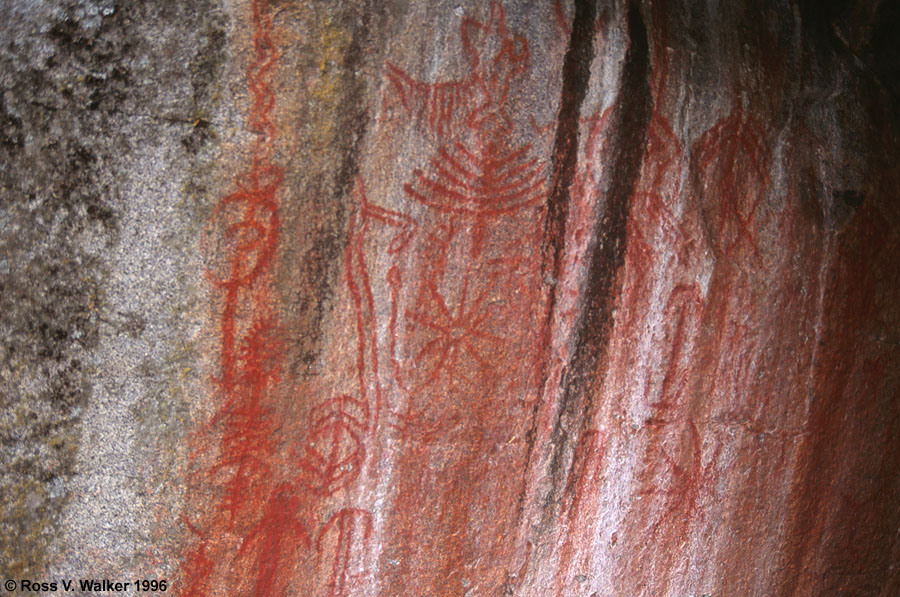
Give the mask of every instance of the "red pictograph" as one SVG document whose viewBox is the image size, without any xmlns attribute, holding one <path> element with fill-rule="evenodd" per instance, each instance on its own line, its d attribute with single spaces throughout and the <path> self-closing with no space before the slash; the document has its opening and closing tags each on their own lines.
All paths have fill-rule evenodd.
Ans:
<svg viewBox="0 0 900 597">
<path fill-rule="evenodd" d="M 372 514 L 365 510 L 352 508 L 345 508 L 335 513 L 321 529 L 316 540 L 316 546 L 320 558 L 330 562 L 329 597 L 346 597 L 354 593 L 360 582 L 365 580 L 367 573 L 366 562 L 364 561 L 372 531 Z"/>
<path fill-rule="evenodd" d="M 454 379 L 474 373 L 490 371 L 492 367 L 482 347 L 486 342 L 502 346 L 502 339 L 484 330 L 484 325 L 491 315 L 490 309 L 484 304 L 487 289 L 472 299 L 468 295 L 468 277 L 463 282 L 458 306 L 452 311 L 432 280 L 427 281 L 423 287 L 422 298 L 415 309 L 407 312 L 407 319 L 424 332 L 428 339 L 415 357 L 415 361 L 425 370 L 418 388 L 430 385 L 443 373 Z"/>
<path fill-rule="evenodd" d="M 396 230 L 387 252 L 394 255 L 404 249 L 416 233 L 413 219 L 369 203 L 361 183 L 355 189 L 346 253 L 346 276 L 357 324 L 359 397 L 341 394 L 312 408 L 308 435 L 299 450 L 279 446 L 277 414 L 287 393 L 279 390 L 283 349 L 271 286 L 280 228 L 278 194 L 285 174 L 274 160 L 275 98 L 269 82 L 279 57 L 273 39 L 273 25 L 267 0 L 250 1 L 253 34 L 252 57 L 247 73 L 251 104 L 247 125 L 256 135 L 248 169 L 234 179 L 236 189 L 221 200 L 214 210 L 204 243 L 216 259 L 207 276 L 214 287 L 224 294 L 218 322 L 221 332 L 221 403 L 204 430 L 204 439 L 219 433 L 218 451 L 198 482 L 219 484 L 214 503 L 202 502 L 183 520 L 196 541 L 183 558 L 183 595 L 217 594 L 240 578 L 240 588 L 259 595 L 284 594 L 302 572 L 297 565 L 312 542 L 307 521 L 315 509 L 308 496 L 328 497 L 355 482 L 365 462 L 367 435 L 374 429 L 381 406 L 374 299 L 363 254 L 367 226 L 374 221 Z M 330 595 L 346 595 L 359 579 L 352 554 L 366 547 L 371 531 L 371 515 L 363 510 L 345 509 L 331 518 L 314 543 L 321 553 L 336 532 L 337 541 Z M 293 463 L 278 453 L 294 454 Z M 369 400 L 374 394 L 376 407 L 373 413 Z"/>
<path fill-rule="evenodd" d="M 365 459 L 364 437 L 369 421 L 369 408 L 365 402 L 346 396 L 340 396 L 318 406 L 312 416 L 311 433 L 299 459 L 302 483 L 311 490 L 320 495 L 329 495 L 353 482 L 359 474 L 362 464 Z"/>
<path fill-rule="evenodd" d="M 238 321 L 237 311 L 242 301 L 249 302 L 248 291 L 260 282 L 261 277 L 271 266 L 278 240 L 279 220 L 276 195 L 284 176 L 282 169 L 271 161 L 271 139 L 275 129 L 271 119 L 274 97 L 266 79 L 277 58 L 271 35 L 272 25 L 265 1 L 256 0 L 251 5 L 254 28 L 254 57 L 247 71 L 252 101 L 249 125 L 259 136 L 255 142 L 249 170 L 235 178 L 237 190 L 223 198 L 214 210 L 209 236 L 217 235 L 219 253 L 223 255 L 221 271 L 210 271 L 208 275 L 213 284 L 225 292 L 224 303 L 220 318 L 222 371 L 221 381 L 225 400 L 210 424 L 224 422 L 221 457 L 214 469 L 235 468 L 235 474 L 229 482 L 223 505 L 233 520 L 252 478 L 265 474 L 271 450 L 266 408 L 262 403 L 266 390 L 278 381 L 278 341 L 274 331 L 278 326 L 272 317 L 263 314 L 248 323 Z M 266 310 L 264 285 L 256 297 L 258 312 Z M 247 468 L 255 470 L 255 474 L 249 474 Z"/>
<path fill-rule="evenodd" d="M 275 449 L 271 391 L 279 380 L 281 350 L 278 341 L 278 324 L 271 312 L 268 281 L 277 248 L 280 223 L 277 196 L 283 180 L 283 169 L 273 161 L 273 140 L 276 128 L 271 116 L 276 102 L 268 81 L 279 57 L 273 41 L 273 25 L 266 0 L 252 0 L 250 5 L 253 34 L 252 56 L 247 72 L 251 103 L 248 126 L 256 135 L 248 169 L 234 179 L 236 189 L 220 200 L 215 208 L 206 235 L 206 246 L 214 252 L 216 263 L 207 273 L 210 282 L 224 294 L 219 323 L 221 338 L 221 378 L 222 402 L 211 421 L 204 428 L 204 434 L 220 433 L 218 455 L 200 482 L 221 483 L 222 491 L 213 508 L 184 518 L 187 526 L 198 541 L 184 557 L 183 568 L 185 579 L 183 594 L 198 595 L 211 591 L 221 561 L 246 558 L 251 548 L 260 554 L 250 568 L 258 572 L 258 585 L 273 587 L 274 573 L 271 554 L 291 539 L 306 537 L 305 530 L 285 512 L 295 502 L 283 488 L 275 488 L 272 479 Z M 226 532 L 241 535 L 245 546 L 237 553 L 224 546 L 219 539 Z"/>
<path fill-rule="evenodd" d="M 524 245 L 534 240 L 526 234 L 515 242 L 498 243 L 494 236 L 499 222 L 511 222 L 528 207 L 537 206 L 546 196 L 546 164 L 534 156 L 531 143 L 517 144 L 510 96 L 512 87 L 531 65 L 528 44 L 523 36 L 507 28 L 504 8 L 496 1 L 490 3 L 489 17 L 483 21 L 467 16 L 462 19 L 459 34 L 469 74 L 458 80 L 435 83 L 420 82 L 391 63 L 387 65 L 385 107 L 395 106 L 412 121 L 425 127 L 436 147 L 424 167 L 414 169 L 403 190 L 408 197 L 430 209 L 418 250 L 427 265 L 408 281 L 418 286 L 412 293 L 404 292 L 403 284 L 407 279 L 398 262 L 389 271 L 386 282 L 391 304 L 388 324 L 390 360 L 394 380 L 405 395 L 414 396 L 439 383 L 460 386 L 475 380 L 484 381 L 499 377 L 491 358 L 508 341 L 490 331 L 498 315 L 487 293 L 507 283 L 518 298 L 533 297 L 536 291 L 531 274 L 535 262 Z M 466 247 L 473 262 L 482 264 L 475 278 L 469 268 L 460 273 L 461 284 L 445 283 L 449 251 Z M 408 412 L 395 414 L 398 429 L 406 429 L 416 417 Z M 365 286 L 358 283 L 354 296 L 367 312 Z M 358 279 L 367 279 L 361 251 L 357 251 Z M 399 303 L 402 297 L 413 295 L 413 304 L 403 308 Z M 398 338 L 404 339 L 403 346 L 408 355 L 398 355 Z M 391 212 L 391 222 L 403 216 Z M 360 203 L 369 205 L 362 191 Z M 366 360 L 375 363 L 377 353 Z"/>
<path fill-rule="evenodd" d="M 682 457 L 674 455 L 664 449 L 661 454 L 665 467 L 661 478 L 649 487 L 638 492 L 640 496 L 658 496 L 662 501 L 660 514 L 653 524 L 655 530 L 664 532 L 678 542 L 683 540 L 683 532 L 700 513 L 703 496 L 709 492 L 718 474 L 717 467 L 722 444 L 718 443 L 716 448 L 708 461 L 704 464 L 702 456 L 702 442 L 700 433 L 694 421 L 689 419 L 687 427 L 687 442 L 680 442 Z"/>
<path fill-rule="evenodd" d="M 248 558 L 251 562 L 249 569 L 255 571 L 254 595 L 279 595 L 284 593 L 290 578 L 289 571 L 295 566 L 297 551 L 311 546 L 311 540 L 305 525 L 299 520 L 300 502 L 296 487 L 288 483 L 283 483 L 274 489 L 260 519 L 245 536 L 237 554 L 237 558 Z"/>
<path fill-rule="evenodd" d="M 272 36 L 272 23 L 266 0 L 253 0 L 251 5 L 253 25 L 253 58 L 248 68 L 247 77 L 252 101 L 248 124 L 250 129 L 258 134 L 253 147 L 250 168 L 234 180 L 237 190 L 223 198 L 214 210 L 211 235 L 218 236 L 217 248 L 224 256 L 221 271 L 210 271 L 209 276 L 213 284 L 225 291 L 225 302 L 221 317 L 222 343 L 222 379 L 226 392 L 232 391 L 236 370 L 235 340 L 237 332 L 236 313 L 240 292 L 253 286 L 271 263 L 277 246 L 280 223 L 276 195 L 284 176 L 283 169 L 272 161 L 272 141 L 276 129 L 271 115 L 275 104 L 274 94 L 269 85 L 270 72 L 277 62 L 278 56 Z"/>
<path fill-rule="evenodd" d="M 395 65 L 388 63 L 386 76 L 390 85 L 387 100 L 389 105 L 396 102 L 413 121 L 426 123 L 430 132 L 441 137 L 452 136 L 471 130 L 488 130 L 495 127 L 509 131 L 513 123 L 506 108 L 510 86 L 516 78 L 528 69 L 530 58 L 528 42 L 522 35 L 508 30 L 505 23 L 505 11 L 498 1 L 491 0 L 489 21 L 484 23 L 469 17 L 463 18 L 460 27 L 460 37 L 469 72 L 468 76 L 459 80 L 437 83 L 420 82 Z"/>
<path fill-rule="evenodd" d="M 388 255 L 394 255 L 403 251 L 415 236 L 417 225 L 415 220 L 403 214 L 377 206 L 369 202 L 361 176 L 357 181 L 353 194 L 355 201 L 349 224 L 348 238 L 345 254 L 346 279 L 354 303 L 358 347 L 357 356 L 357 373 L 360 396 L 366 402 L 371 390 L 375 393 L 374 419 L 373 426 L 377 427 L 382 408 L 382 391 L 380 378 L 374 300 L 368 270 L 365 259 L 364 241 L 370 222 L 375 221 L 396 231 L 388 245 Z M 398 285 L 401 275 L 398 268 L 392 276 L 393 283 Z M 399 291 L 398 287 L 391 292 Z"/>
<path fill-rule="evenodd" d="M 707 188 L 705 181 L 710 181 L 708 195 L 705 199 L 703 207 L 713 236 L 712 241 L 722 255 L 734 258 L 741 256 L 758 256 L 757 236 L 759 207 L 769 182 L 768 168 L 770 157 L 763 130 L 755 119 L 739 106 L 705 133 L 697 143 L 694 153 L 697 157 L 697 166 L 701 181 L 698 188 Z"/>
<path fill-rule="evenodd" d="M 467 82 L 455 81 L 432 84 L 420 82 L 393 64 L 387 63 L 387 78 L 391 86 L 392 94 L 399 104 L 402 110 L 419 122 L 424 122 L 433 133 L 440 136 L 450 135 L 456 124 L 454 120 L 468 96 Z"/>
<path fill-rule="evenodd" d="M 572 34 L 572 22 L 574 15 L 569 15 L 563 4 L 562 0 L 554 0 L 552 5 L 553 19 L 557 27 L 560 34 L 565 37 L 568 43 L 568 39 Z M 594 36 L 601 36 L 603 32 L 602 24 L 605 16 L 602 12 L 598 16 L 594 24 Z"/>
<path fill-rule="evenodd" d="M 393 378 L 404 391 L 406 389 L 403 382 L 402 371 L 402 367 L 397 355 L 397 347 L 399 312 L 399 298 L 403 283 L 401 271 L 397 266 L 392 266 L 388 273 L 387 278 L 389 289 L 390 312 L 388 332 L 390 345 L 389 348 Z"/>
<path fill-rule="evenodd" d="M 182 521 L 191 534 L 201 542 L 184 556 L 181 567 L 184 580 L 183 589 L 179 591 L 180 595 L 196 596 L 208 594 L 209 588 L 209 582 L 213 574 L 214 566 L 208 541 L 208 536 L 192 525 L 187 516 L 183 516 Z"/>
<path fill-rule="evenodd" d="M 509 112 L 509 95 L 511 86 L 530 66 L 530 54 L 527 40 L 520 34 L 507 30 L 503 7 L 496 1 L 490 3 L 490 17 L 487 23 L 466 17 L 459 30 L 470 74 L 462 80 L 431 84 L 418 81 L 394 65 L 389 64 L 387 76 L 392 94 L 403 109 L 414 121 L 424 122 L 441 143 L 425 169 L 414 169 L 412 180 L 403 187 L 408 196 L 439 211 L 460 215 L 476 216 L 482 226 L 481 218 L 513 212 L 541 201 L 545 195 L 545 165 L 532 154 L 532 144 L 512 145 L 514 122 Z"/>
<path fill-rule="evenodd" d="M 659 112 L 653 111 L 651 118 L 642 168 L 642 174 L 633 198 L 632 211 L 634 215 L 629 220 L 629 245 L 636 245 L 628 259 L 638 269 L 648 261 L 647 255 L 658 252 L 665 247 L 671 247 L 684 259 L 689 237 L 674 210 L 681 188 L 680 178 L 683 154 L 683 148 L 672 130 L 670 123 Z"/>
<path fill-rule="evenodd" d="M 449 147 L 441 147 L 436 157 L 432 158 L 429 171 L 424 172 L 418 169 L 413 171 L 413 182 L 405 184 L 404 189 L 409 196 L 437 210 L 475 216 L 494 215 L 515 211 L 525 206 L 537 203 L 544 197 L 544 167 L 537 158 L 530 156 L 531 144 L 513 149 L 509 148 L 501 138 L 491 138 L 473 148 L 456 141 Z"/>
<path fill-rule="evenodd" d="M 527 418 L 518 416 L 536 374 L 537 333 L 543 289 L 540 276 L 541 208 L 547 197 L 549 161 L 539 156 L 528 113 L 523 115 L 514 90 L 531 66 L 528 41 L 507 26 L 505 11 L 498 1 L 491 1 L 486 17 L 464 16 L 458 32 L 466 70 L 457 80 L 423 83 L 394 65 L 387 65 L 383 111 L 401 117 L 389 125 L 406 126 L 428 150 L 410 170 L 397 202 L 406 204 L 417 219 L 417 233 L 408 253 L 399 252 L 378 267 L 385 279 L 372 279 L 390 300 L 389 309 L 380 310 L 383 354 L 390 367 L 393 439 L 396 446 L 394 502 L 398 515 L 389 517 L 385 534 L 385 550 L 400 551 L 416 546 L 389 575 L 405 585 L 386 589 L 393 594 L 442 594 L 449 589 L 440 580 L 485 557 L 474 546 L 490 535 L 488 551 L 499 553 L 512 536 L 516 486 L 498 484 L 483 456 L 489 451 L 492 466 L 504 470 L 517 466 L 524 450 L 516 438 L 524 435 Z M 468 520 L 472 513 L 490 509 L 497 514 L 483 521 L 484 531 L 476 534 Z M 476 563 L 471 575 L 485 579 L 485 591 L 501 573 L 485 569 L 486 563 Z M 430 463 L 423 475 L 422 462 Z"/>
</svg>

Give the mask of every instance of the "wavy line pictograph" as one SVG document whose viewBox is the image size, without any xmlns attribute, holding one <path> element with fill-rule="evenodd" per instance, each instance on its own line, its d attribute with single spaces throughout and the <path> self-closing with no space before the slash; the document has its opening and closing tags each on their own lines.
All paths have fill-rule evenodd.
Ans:
<svg viewBox="0 0 900 597">
<path fill-rule="evenodd" d="M 351 218 L 345 268 L 357 323 L 359 397 L 343 394 L 320 403 L 310 411 L 308 433 L 301 447 L 286 450 L 275 442 L 280 423 L 275 412 L 285 392 L 277 392 L 284 350 L 270 281 L 278 248 L 280 220 L 277 199 L 285 174 L 273 157 L 277 129 L 273 116 L 277 101 L 270 82 L 279 57 L 274 41 L 272 18 L 267 0 L 251 0 L 252 50 L 246 76 L 251 100 L 247 126 L 255 135 L 248 168 L 234 179 L 235 190 L 219 200 L 204 238 L 218 259 L 207 275 L 212 285 L 224 295 L 218 321 L 220 332 L 221 374 L 217 381 L 222 403 L 202 430 L 199 441 L 207 444 L 211 435 L 220 433 L 215 459 L 195 482 L 203 489 L 218 488 L 214 505 L 198 502 L 195 513 L 182 517 L 195 542 L 182 559 L 182 595 L 218 594 L 224 586 L 258 595 L 285 594 L 293 580 L 304 575 L 297 565 L 311 548 L 317 549 L 320 558 L 332 558 L 331 580 L 327 590 L 330 597 L 347 596 L 360 580 L 351 569 L 363 559 L 371 531 L 371 515 L 363 510 L 345 508 L 328 520 L 313 539 L 316 522 L 309 517 L 316 502 L 308 498 L 327 499 L 356 481 L 366 459 L 366 441 L 380 405 L 373 297 L 363 257 L 363 238 L 371 220 L 399 229 L 388 252 L 400 251 L 414 234 L 415 223 L 408 217 L 368 204 L 360 187 L 355 194 L 361 197 Z M 369 406 L 369 396 L 376 395 L 376 413 Z M 335 528 L 338 538 L 336 548 L 329 539 Z M 294 462 L 287 461 L 279 452 L 293 455 Z"/>
<path fill-rule="evenodd" d="M 274 316 L 269 280 L 278 246 L 280 224 L 278 196 L 284 177 L 283 168 L 273 160 L 276 127 L 272 117 L 276 99 L 269 82 L 279 57 L 273 37 L 273 24 L 267 0 L 251 0 L 252 52 L 246 75 L 251 101 L 247 124 L 255 136 L 248 168 L 234 178 L 234 190 L 217 203 L 205 233 L 206 243 L 218 259 L 206 274 L 211 284 L 224 295 L 218 321 L 220 332 L 221 375 L 218 379 L 222 402 L 212 418 L 202 429 L 200 441 L 207 444 L 209 437 L 220 432 L 217 457 L 195 483 L 221 488 L 213 508 L 198 503 L 199 511 L 184 518 L 187 529 L 196 537 L 196 543 L 182 559 L 183 595 L 212 594 L 233 570 L 222 569 L 223 563 L 231 562 L 253 580 L 256 595 L 283 591 L 286 581 L 279 569 L 296 547 L 311 544 L 307 527 L 299 518 L 297 485 L 274 480 L 276 447 L 273 439 L 279 422 L 274 419 L 272 391 L 280 381 L 281 349 L 279 324 Z M 239 548 L 229 547 L 221 541 L 227 534 L 240 537 Z"/>
</svg>

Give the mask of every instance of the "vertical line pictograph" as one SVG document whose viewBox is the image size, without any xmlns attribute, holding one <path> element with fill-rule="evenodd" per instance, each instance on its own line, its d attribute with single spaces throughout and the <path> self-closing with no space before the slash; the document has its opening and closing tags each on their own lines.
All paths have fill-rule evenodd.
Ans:
<svg viewBox="0 0 900 597">
<path fill-rule="evenodd" d="M 273 24 L 267 0 L 251 0 L 250 9 L 252 40 L 250 61 L 246 72 L 251 105 L 246 124 L 255 137 L 250 152 L 249 166 L 234 179 L 234 190 L 218 201 L 208 226 L 207 240 L 216 253 L 216 263 L 206 275 L 223 300 L 219 317 L 221 374 L 217 381 L 222 402 L 202 433 L 220 435 L 217 458 L 197 483 L 218 488 L 213 510 L 185 516 L 186 525 L 196 541 L 182 562 L 183 595 L 200 595 L 213 593 L 226 575 L 242 569 L 252 581 L 255 594 L 267 594 L 283 590 L 283 576 L 278 568 L 291 551 L 311 542 L 307 527 L 298 519 L 298 499 L 294 485 L 275 482 L 273 438 L 277 427 L 271 408 L 272 391 L 279 381 L 282 351 L 270 288 L 270 278 L 278 245 L 280 224 L 278 194 L 284 178 L 283 168 L 273 159 L 276 127 L 272 117 L 276 99 L 270 82 L 279 57 L 273 37 Z"/>
</svg>

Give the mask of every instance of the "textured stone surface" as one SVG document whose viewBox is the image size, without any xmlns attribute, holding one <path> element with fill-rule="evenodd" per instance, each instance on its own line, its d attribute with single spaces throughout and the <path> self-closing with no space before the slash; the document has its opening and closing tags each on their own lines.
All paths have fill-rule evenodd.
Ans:
<svg viewBox="0 0 900 597">
<path fill-rule="evenodd" d="M 900 592 L 896 530 L 900 524 L 900 259 L 897 10 L 890 2 L 445 2 L 205 0 L 191 3 L 22 0 L 0 5 L 0 338 L 0 570 L 5 579 L 158 578 L 183 595 L 890 595 Z"/>
</svg>

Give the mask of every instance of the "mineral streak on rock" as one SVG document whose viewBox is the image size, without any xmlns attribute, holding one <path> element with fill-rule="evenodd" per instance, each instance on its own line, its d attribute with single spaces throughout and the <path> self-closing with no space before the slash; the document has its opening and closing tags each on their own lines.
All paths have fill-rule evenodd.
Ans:
<svg viewBox="0 0 900 597">
<path fill-rule="evenodd" d="M 900 592 L 899 484 L 900 424 L 900 183 L 895 41 L 886 32 L 899 25 L 892 3 L 865 0 L 691 3 L 651 0 L 513 2 L 237 0 L 178 3 L 48 0 L 0 7 L 0 232 L 0 401 L 0 571 L 14 578 L 158 578 L 180 595 L 888 595 Z"/>
</svg>

